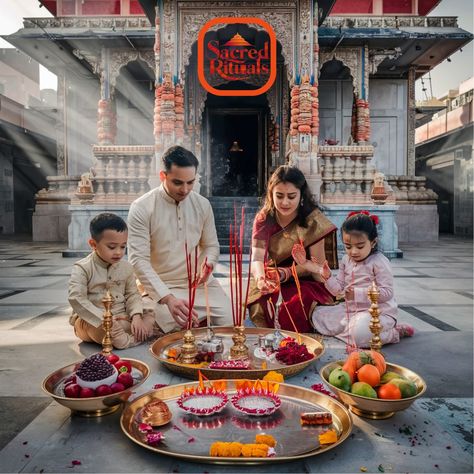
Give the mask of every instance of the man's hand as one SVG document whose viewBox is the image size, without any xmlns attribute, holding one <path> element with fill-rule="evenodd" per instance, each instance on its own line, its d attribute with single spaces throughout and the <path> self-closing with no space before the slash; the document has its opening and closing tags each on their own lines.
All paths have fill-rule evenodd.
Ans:
<svg viewBox="0 0 474 474">
<path fill-rule="evenodd" d="M 138 313 L 131 316 L 131 331 L 133 335 L 137 341 L 142 342 L 146 340 L 149 337 L 145 323 L 142 319 L 141 314 Z"/>
<path fill-rule="evenodd" d="M 213 269 L 213 265 L 208 263 L 207 262 L 207 256 L 205 260 L 202 264 L 200 275 L 198 278 L 197 283 L 198 286 L 202 284 L 206 283 L 212 273 Z"/>
<path fill-rule="evenodd" d="M 174 295 L 171 294 L 166 296 L 160 300 L 160 304 L 166 304 L 172 316 L 179 325 L 184 328 L 187 325 L 189 309 L 188 302 L 184 300 L 176 298 Z M 193 310 L 192 313 L 193 322 L 192 323 L 195 328 L 199 325 L 198 316 L 197 312 Z"/>
</svg>

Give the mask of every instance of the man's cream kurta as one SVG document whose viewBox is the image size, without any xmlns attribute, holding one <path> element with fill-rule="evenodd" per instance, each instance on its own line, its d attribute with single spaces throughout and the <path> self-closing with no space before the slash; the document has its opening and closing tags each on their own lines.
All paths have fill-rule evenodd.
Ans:
<svg viewBox="0 0 474 474">
<path fill-rule="evenodd" d="M 133 314 L 143 314 L 142 299 L 138 291 L 132 265 L 124 260 L 114 264 L 110 264 L 102 260 L 96 253 L 92 253 L 74 264 L 69 284 L 69 300 L 75 315 L 97 328 L 101 326 L 105 309 L 102 301 L 108 289 L 113 299 L 111 310 L 113 316 L 121 316 L 130 318 Z"/>
<path fill-rule="evenodd" d="M 199 256 L 198 273 L 205 258 L 216 268 L 219 255 L 219 247 L 211 205 L 207 199 L 194 192 L 190 193 L 184 200 L 178 203 L 168 195 L 162 185 L 142 196 L 131 204 L 128 219 L 129 234 L 128 239 L 129 260 L 133 267 L 138 278 L 143 285 L 154 304 L 157 323 L 164 332 L 182 329 L 173 318 L 166 305 L 158 304 L 159 300 L 170 294 L 180 299 L 188 300 L 188 283 L 185 252 L 185 242 L 194 262 L 194 249 L 198 247 Z M 208 291 L 212 325 L 231 325 L 230 302 L 218 282 L 211 276 L 208 281 Z M 201 321 L 206 317 L 206 310 L 204 286 L 200 285 L 196 292 L 194 307 Z"/>
</svg>

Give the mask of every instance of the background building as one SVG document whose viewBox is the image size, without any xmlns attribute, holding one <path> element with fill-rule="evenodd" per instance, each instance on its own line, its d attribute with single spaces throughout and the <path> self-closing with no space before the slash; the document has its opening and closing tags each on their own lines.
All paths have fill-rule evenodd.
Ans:
<svg viewBox="0 0 474 474">
<path fill-rule="evenodd" d="M 472 39 L 470 34 L 457 27 L 456 17 L 426 17 L 439 2 L 434 0 L 412 0 L 316 1 L 309 0 L 240 2 L 230 0 L 219 2 L 129 0 L 54 0 L 41 2 L 56 17 L 25 19 L 24 28 L 6 39 L 58 75 L 58 105 L 56 171 L 48 180 L 48 187 L 38 194 L 34 223 L 35 239 L 63 240 L 70 219 L 68 246 L 72 251 L 84 249 L 86 224 L 92 215 L 106 208 L 126 215 L 130 202 L 156 184 L 155 176 L 162 152 L 173 143 L 190 147 L 200 160 L 200 192 L 210 198 L 216 214 L 220 239 L 224 245 L 234 200 L 247 204 L 249 221 L 269 175 L 277 165 L 288 162 L 300 167 L 331 218 L 339 223 L 350 208 L 373 206 L 370 194 L 375 170 L 384 172 L 393 190 L 387 205 L 377 209 L 384 217 L 386 244 L 391 256 L 396 254 L 399 241 L 437 239 L 438 218 L 434 194 L 425 188 L 425 177 L 415 177 L 415 81 Z M 256 16 L 271 23 L 278 40 L 277 79 L 269 92 L 252 98 L 219 97 L 205 92 L 196 75 L 196 44 L 198 32 L 210 18 L 230 16 Z M 86 172 L 90 174 L 94 195 L 76 194 L 77 183 Z M 262 34 L 257 25 L 241 26 L 238 33 L 252 41 Z M 222 25 L 211 30 L 218 38 L 229 38 L 237 32 Z M 221 82 L 213 85 L 224 89 L 229 85 Z M 256 86 L 242 81 L 241 88 Z"/>
<path fill-rule="evenodd" d="M 0 208 L 0 234 L 32 234 L 32 216 L 35 205 L 35 194 L 47 184 L 46 176 L 56 173 L 55 113 L 53 109 L 54 99 L 41 96 L 39 88 L 39 63 L 16 49 L 0 49 L 0 193 L 1 197 Z"/>
<path fill-rule="evenodd" d="M 460 84 L 458 89 L 449 91 L 437 100 L 443 108 L 431 116 L 430 120 L 416 128 L 416 173 L 427 177 L 429 185 L 434 189 L 439 196 L 438 205 L 440 220 L 440 232 L 452 233 L 456 235 L 473 236 L 473 133 L 474 111 L 473 103 L 474 89 L 474 77 Z"/>
</svg>

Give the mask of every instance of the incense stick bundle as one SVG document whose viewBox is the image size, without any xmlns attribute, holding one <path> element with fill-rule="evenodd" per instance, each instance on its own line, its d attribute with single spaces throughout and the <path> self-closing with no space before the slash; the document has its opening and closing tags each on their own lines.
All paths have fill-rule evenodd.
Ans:
<svg viewBox="0 0 474 474">
<path fill-rule="evenodd" d="M 188 249 L 187 242 L 185 242 L 186 264 L 187 269 L 188 287 L 188 317 L 186 327 L 188 330 L 192 328 L 193 324 L 192 323 L 193 317 L 192 317 L 196 291 L 198 278 L 198 250 L 195 246 L 194 253 L 194 270 L 193 272 L 192 258 L 191 253 L 188 253 Z"/>
</svg>

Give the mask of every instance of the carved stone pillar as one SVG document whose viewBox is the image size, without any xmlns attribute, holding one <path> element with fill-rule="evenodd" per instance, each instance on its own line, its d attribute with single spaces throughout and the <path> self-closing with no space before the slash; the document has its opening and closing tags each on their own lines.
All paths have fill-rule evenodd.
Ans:
<svg viewBox="0 0 474 474">
<path fill-rule="evenodd" d="M 56 123 L 56 143 L 57 165 L 57 176 L 66 176 L 68 171 L 67 168 L 67 104 L 66 95 L 67 93 L 65 73 L 58 75 L 57 102 L 58 119 Z"/>
<path fill-rule="evenodd" d="M 113 88 L 110 82 L 109 50 L 103 48 L 101 56 L 101 62 L 100 85 L 101 97 L 98 104 L 97 136 L 99 145 L 108 145 L 115 144 L 117 129 L 117 122 L 115 102 L 113 98 Z"/>
<path fill-rule="evenodd" d="M 407 133 L 407 175 L 415 175 L 415 140 L 416 118 L 415 86 L 416 74 L 415 66 L 409 67 L 408 76 L 408 90 Z"/>
</svg>

